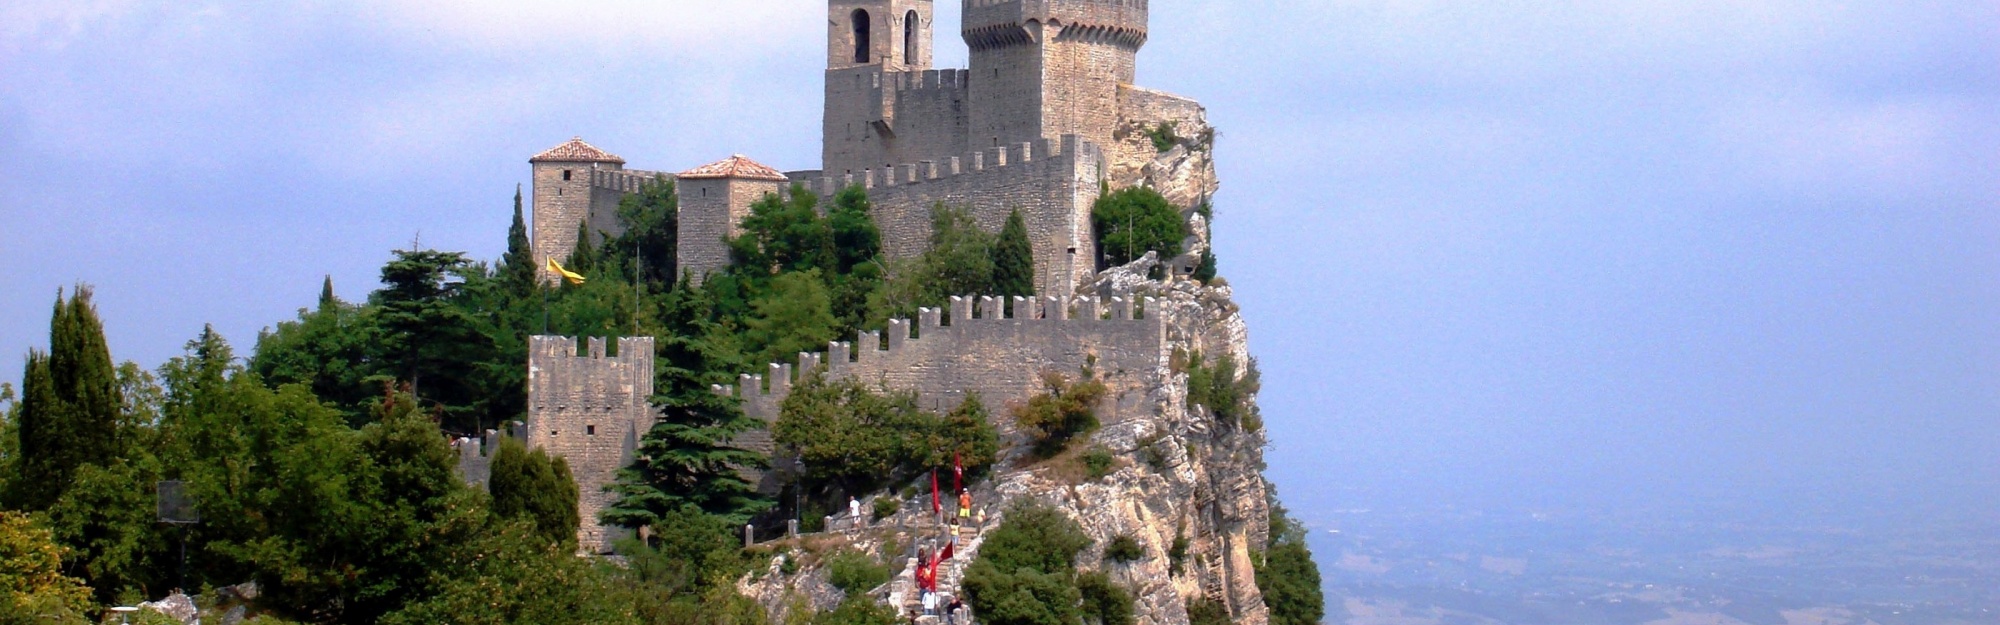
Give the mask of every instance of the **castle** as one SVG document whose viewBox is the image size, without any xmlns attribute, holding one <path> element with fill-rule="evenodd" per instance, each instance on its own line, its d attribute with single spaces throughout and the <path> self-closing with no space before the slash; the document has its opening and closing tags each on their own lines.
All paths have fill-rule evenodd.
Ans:
<svg viewBox="0 0 2000 625">
<path fill-rule="evenodd" d="M 1022 210 L 1033 247 L 1038 292 L 1062 292 L 1094 276 L 1098 264 L 1089 208 L 1104 186 L 1127 187 L 1135 181 L 1119 178 L 1116 165 L 1153 159 L 1152 143 L 1126 141 L 1126 136 L 1201 111 L 1193 100 L 1133 86 L 1137 53 L 1147 38 L 1147 0 L 964 0 L 962 36 L 969 49 L 969 69 L 932 69 L 932 0 L 829 0 L 821 169 L 781 172 L 740 155 L 677 173 L 625 168 L 625 160 L 576 138 L 531 157 L 533 193 L 533 246 L 537 268 L 570 255 L 580 230 L 616 235 L 618 200 L 654 180 L 675 180 L 680 209 L 678 267 L 699 277 L 729 263 L 724 237 L 734 236 L 751 203 L 769 193 L 789 193 L 794 185 L 824 197 L 851 184 L 866 187 L 889 258 L 919 255 L 929 238 L 929 209 L 939 202 L 970 208 L 980 227 L 996 232 L 1012 210 Z"/>
<path fill-rule="evenodd" d="M 996 232 L 1016 209 L 1025 217 L 1033 252 L 1037 298 L 954 298 L 949 311 L 924 310 L 916 323 L 894 319 L 884 333 L 867 332 L 796 362 L 771 364 L 767 375 L 743 375 L 740 386 L 715 390 L 741 397 L 748 415 L 770 421 L 794 380 L 812 368 L 916 392 L 926 408 L 948 409 L 975 391 L 994 415 L 1039 391 L 1040 373 L 1093 367 L 1113 389 L 1112 414 L 1144 412 L 1147 388 L 1157 386 L 1168 356 L 1166 316 L 1143 300 L 1072 296 L 1099 271 L 1090 207 L 1103 190 L 1146 184 L 1162 191 L 1203 234 L 1194 210 L 1215 188 L 1206 137 L 1162 147 L 1159 132 L 1206 127 L 1205 113 L 1193 100 L 1134 86 L 1136 55 L 1147 39 L 1147 0 L 963 0 L 962 36 L 969 49 L 969 69 L 932 69 L 932 0 L 829 0 L 821 169 L 782 172 L 740 155 L 676 173 L 625 168 L 626 160 L 576 138 L 531 157 L 534 266 L 569 257 L 580 236 L 616 236 L 618 201 L 659 180 L 674 181 L 679 206 L 677 267 L 698 279 L 730 263 L 725 238 L 736 236 L 753 202 L 769 194 L 811 193 L 824 197 L 853 184 L 866 188 L 887 257 L 921 255 L 929 239 L 933 205 L 968 207 L 981 228 Z M 595 521 L 609 485 L 651 423 L 650 339 L 621 339 L 615 357 L 595 338 L 581 355 L 573 338 L 533 337 L 527 440 L 568 458 L 583 494 L 581 544 L 587 550 L 608 551 L 613 535 Z M 758 431 L 740 444 L 769 453 L 769 435 Z M 477 452 L 465 451 L 467 466 L 483 466 Z"/>
</svg>

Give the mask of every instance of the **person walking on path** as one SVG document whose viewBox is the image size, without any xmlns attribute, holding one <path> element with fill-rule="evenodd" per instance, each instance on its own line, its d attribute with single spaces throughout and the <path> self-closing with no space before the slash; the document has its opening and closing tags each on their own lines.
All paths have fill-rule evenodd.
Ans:
<svg viewBox="0 0 2000 625">
<path fill-rule="evenodd" d="M 961 489 L 958 500 L 958 505 L 959 509 L 957 522 L 961 526 L 970 521 L 972 504 L 972 498 L 969 492 Z"/>
<path fill-rule="evenodd" d="M 861 504 L 857 498 L 851 496 L 848 505 L 850 512 L 850 516 L 853 521 L 853 528 L 858 529 L 863 526 L 863 521 L 861 515 Z"/>
</svg>

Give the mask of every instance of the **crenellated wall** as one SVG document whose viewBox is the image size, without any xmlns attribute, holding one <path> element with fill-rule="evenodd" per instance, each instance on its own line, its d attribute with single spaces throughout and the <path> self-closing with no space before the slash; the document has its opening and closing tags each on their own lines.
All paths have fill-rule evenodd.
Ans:
<svg viewBox="0 0 2000 625">
<path fill-rule="evenodd" d="M 579 486 L 579 549 L 591 553 L 608 553 L 619 533 L 599 525 L 596 515 L 612 501 L 604 487 L 614 482 L 618 470 L 630 463 L 640 438 L 656 420 L 649 402 L 654 390 L 654 340 L 651 336 L 618 338 L 616 354 L 608 354 L 605 339 L 593 337 L 587 340 L 588 352 L 579 356 L 577 339 L 554 336 L 534 336 L 530 338 L 528 416 L 525 439 L 530 448 L 539 447 L 566 459 Z"/>
<path fill-rule="evenodd" d="M 967 70 L 885 71 L 880 65 L 827 70 L 826 82 L 822 164 L 825 172 L 845 174 L 895 163 L 910 162 L 964 153 L 970 149 L 967 142 Z"/>
<path fill-rule="evenodd" d="M 896 390 L 916 391 L 921 407 L 942 412 L 950 410 L 975 391 L 993 416 L 1005 415 L 1008 406 L 1043 392 L 1042 373 L 1055 372 L 1072 377 L 1089 365 L 1108 386 L 1113 398 L 1100 414 L 1105 423 L 1115 423 L 1151 410 L 1143 391 L 1160 383 L 1153 378 L 1167 359 L 1164 314 L 1140 314 L 1140 308 L 1153 310 L 1150 298 L 1143 303 L 1116 298 L 1055 298 L 953 297 L 948 310 L 922 309 L 916 322 L 892 319 L 886 332 L 860 332 L 854 341 L 830 343 L 826 352 L 800 354 L 798 364 L 772 363 L 766 375 L 742 375 L 737 386 L 715 386 L 715 392 L 739 397 L 747 415 L 769 422 L 776 421 L 782 402 L 808 371 L 821 370 L 832 377 L 850 377 Z M 770 453 L 768 434 L 754 449 Z"/>
<path fill-rule="evenodd" d="M 937 160 L 797 181 L 822 198 L 856 183 L 868 189 L 874 220 L 882 234 L 884 254 L 893 259 L 920 255 L 929 245 L 932 209 L 939 203 L 970 208 L 980 228 L 997 233 L 1013 209 L 1022 210 L 1034 249 L 1037 292 L 1066 292 L 1095 273 L 1096 248 L 1090 225 L 1090 207 L 1099 193 L 1104 163 L 1098 147 L 1072 135 L 1055 142 L 1039 140 Z"/>
</svg>

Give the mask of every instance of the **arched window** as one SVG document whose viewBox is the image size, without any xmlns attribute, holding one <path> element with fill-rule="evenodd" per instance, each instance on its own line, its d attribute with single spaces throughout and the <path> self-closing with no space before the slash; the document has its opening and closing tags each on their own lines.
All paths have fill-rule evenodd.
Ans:
<svg viewBox="0 0 2000 625">
<path fill-rule="evenodd" d="M 870 16 L 865 10 L 857 9 L 852 13 L 853 38 L 855 47 L 854 52 L 854 62 L 858 64 L 866 64 L 871 62 L 870 55 L 871 43 L 870 39 L 871 31 Z"/>
<path fill-rule="evenodd" d="M 918 64 L 917 51 L 919 46 L 918 35 L 918 28 L 920 20 L 918 13 L 913 10 L 907 13 L 904 22 L 903 44 L 904 54 L 904 63 L 909 66 Z"/>
</svg>

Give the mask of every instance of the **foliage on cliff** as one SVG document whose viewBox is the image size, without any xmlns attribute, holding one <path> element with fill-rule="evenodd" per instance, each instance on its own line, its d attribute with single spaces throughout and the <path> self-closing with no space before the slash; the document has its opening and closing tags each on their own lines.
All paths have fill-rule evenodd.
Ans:
<svg viewBox="0 0 2000 625">
<path fill-rule="evenodd" d="M 985 409 L 971 396 L 947 416 L 919 409 L 914 392 L 878 392 L 851 378 L 828 380 L 816 375 L 797 386 L 781 405 L 781 415 L 771 430 L 776 441 L 799 458 L 804 473 L 797 477 L 808 493 L 836 492 L 857 495 L 909 480 L 932 469 L 951 467 L 955 453 L 969 470 L 976 471 L 993 463 L 998 451 L 998 433 L 982 416 Z"/>
<path fill-rule="evenodd" d="M 1081 622 L 1105 625 L 1128 625 L 1133 622 L 1133 600 L 1128 591 L 1112 583 L 1102 572 L 1083 573 L 1076 570 L 1078 555 L 1093 542 L 1074 521 L 1053 508 L 1025 504 L 1008 511 L 1001 525 L 988 533 L 977 557 L 967 570 L 963 582 L 966 598 L 982 622 L 991 625 L 1068 625 Z"/>
<path fill-rule="evenodd" d="M 1149 251 L 1158 253 L 1160 258 L 1172 258 L 1182 253 L 1181 243 L 1187 235 L 1186 226 L 1180 214 L 1167 199 L 1155 190 L 1143 186 L 1105 192 L 1093 204 L 1091 217 L 1103 266 L 1123 265 L 1143 256 Z"/>
<path fill-rule="evenodd" d="M 1269 540 L 1259 562 L 1253 562 L 1256 582 L 1268 608 L 1272 625 L 1314 625 L 1320 623 L 1325 611 L 1319 571 L 1306 544 L 1306 529 L 1288 517 L 1284 508 L 1277 504 L 1274 495 L 1271 507 Z"/>
<path fill-rule="evenodd" d="M 1073 381 L 1058 373 L 1045 373 L 1042 380 L 1046 391 L 1011 409 L 1011 415 L 1023 433 L 1029 437 L 1037 454 L 1043 457 L 1051 457 L 1063 451 L 1071 441 L 1087 435 L 1099 426 L 1096 410 L 1098 404 L 1108 392 L 1107 387 L 1090 372 L 1086 371 Z"/>
</svg>

